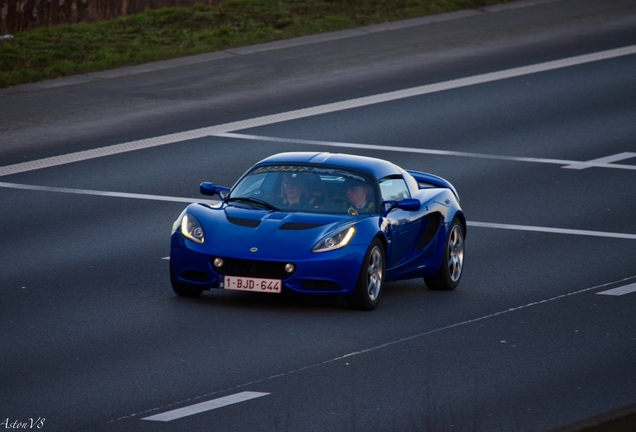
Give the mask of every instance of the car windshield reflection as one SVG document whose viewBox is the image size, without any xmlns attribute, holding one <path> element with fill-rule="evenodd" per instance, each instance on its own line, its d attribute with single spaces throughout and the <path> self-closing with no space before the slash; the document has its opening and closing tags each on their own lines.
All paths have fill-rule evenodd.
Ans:
<svg viewBox="0 0 636 432">
<path fill-rule="evenodd" d="M 377 212 L 376 207 L 375 191 L 372 182 L 365 176 L 357 173 L 339 169 L 327 169 L 323 167 L 301 166 L 263 166 L 255 169 L 242 178 L 234 188 L 225 202 L 238 203 L 260 208 L 267 208 L 271 210 L 345 214 L 354 215 Z"/>
</svg>

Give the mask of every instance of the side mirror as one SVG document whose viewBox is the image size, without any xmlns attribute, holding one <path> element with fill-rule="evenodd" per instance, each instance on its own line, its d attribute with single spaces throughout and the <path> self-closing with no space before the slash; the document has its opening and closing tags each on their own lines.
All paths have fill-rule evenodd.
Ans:
<svg viewBox="0 0 636 432">
<path fill-rule="evenodd" d="M 227 196 L 230 190 L 230 189 L 225 187 L 217 186 L 213 183 L 208 182 L 204 182 L 200 184 L 200 192 L 202 195 L 213 196 L 217 194 L 223 201 Z"/>
<path fill-rule="evenodd" d="M 397 207 L 400 209 L 407 211 L 419 211 L 421 207 L 421 202 L 417 199 L 410 198 L 406 198 L 397 202 Z"/>
<path fill-rule="evenodd" d="M 399 201 L 392 200 L 384 201 L 382 205 L 383 205 L 384 211 L 383 216 L 385 216 L 394 209 L 398 208 L 405 211 L 419 211 L 421 207 L 421 202 L 417 199 L 409 198 L 405 198 Z"/>
</svg>

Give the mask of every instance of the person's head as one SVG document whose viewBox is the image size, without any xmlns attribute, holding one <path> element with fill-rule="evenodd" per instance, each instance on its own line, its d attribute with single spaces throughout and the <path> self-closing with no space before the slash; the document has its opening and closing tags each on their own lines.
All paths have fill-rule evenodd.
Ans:
<svg viewBox="0 0 636 432">
<path fill-rule="evenodd" d="M 286 198 L 289 203 L 295 203 L 300 202 L 301 197 L 305 196 L 306 198 L 307 192 L 307 188 L 303 181 L 294 174 L 285 174 L 283 181 L 281 185 L 281 197 Z"/>
<path fill-rule="evenodd" d="M 361 207 L 365 205 L 369 199 L 370 193 L 371 192 L 369 187 L 361 183 L 353 183 L 346 186 L 346 193 L 347 199 L 353 203 L 358 207 Z"/>
</svg>

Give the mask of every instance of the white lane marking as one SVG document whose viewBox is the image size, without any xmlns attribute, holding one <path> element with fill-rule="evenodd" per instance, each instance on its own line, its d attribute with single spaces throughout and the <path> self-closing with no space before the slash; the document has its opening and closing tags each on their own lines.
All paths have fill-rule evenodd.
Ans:
<svg viewBox="0 0 636 432">
<path fill-rule="evenodd" d="M 15 174 L 97 158 L 200 138 L 223 133 L 262 126 L 376 104 L 453 89 L 569 67 L 619 57 L 636 54 L 636 44 L 625 47 L 552 61 L 494 72 L 396 91 L 286 112 L 208 127 L 118 144 L 110 146 L 27 162 L 0 167 L 0 176 Z"/>
<path fill-rule="evenodd" d="M 615 162 L 636 157 L 636 153 L 630 152 L 624 152 L 618 154 L 583 162 L 576 163 L 568 166 L 564 166 L 563 168 L 568 169 L 576 169 L 580 170 L 585 169 L 592 167 L 617 167 L 611 163 Z M 633 168 L 636 169 L 636 166 Z"/>
<path fill-rule="evenodd" d="M 577 291 L 559 295 L 554 297 L 529 303 L 525 305 L 514 307 L 487 315 L 432 330 L 393 341 L 366 349 L 341 356 L 332 360 L 315 366 L 318 366 L 349 357 L 374 351 L 390 346 L 416 339 L 432 334 L 492 318 L 513 312 L 548 303 L 561 299 L 577 295 L 630 280 L 633 280 L 636 276 L 632 276 L 620 280 L 582 289 Z M 252 385 L 256 383 L 253 381 Z"/>
<path fill-rule="evenodd" d="M 200 199 L 153 195 L 89 190 L 20 184 L 0 182 L 0 188 L 6 188 L 47 192 L 77 194 L 109 197 L 151 200 L 169 202 L 176 202 L 193 203 L 200 202 L 212 204 L 217 204 L 219 200 L 204 200 Z M 619 233 L 596 231 L 580 230 L 557 228 L 530 226 L 492 223 L 469 221 L 467 225 L 473 227 L 504 229 L 515 230 L 578 235 L 636 240 L 636 234 Z"/>
<path fill-rule="evenodd" d="M 190 203 L 199 202 L 205 202 L 214 203 L 217 201 L 177 197 L 142 194 L 117 192 L 102 191 L 79 189 L 31 185 L 0 182 L 0 187 L 5 188 L 49 192 L 74 194 L 100 196 L 139 199 L 159 201 L 176 202 Z"/>
<path fill-rule="evenodd" d="M 395 146 L 384 146 L 380 145 L 324 141 L 269 137 L 265 136 L 234 133 L 227 132 L 213 135 L 217 137 L 272 142 L 307 145 L 314 145 L 341 148 L 349 148 L 395 152 L 460 157 L 501 160 L 549 164 L 564 165 L 563 168 L 581 167 L 580 169 L 594 167 L 636 170 L 636 165 L 627 165 L 611 164 L 612 160 L 609 157 L 586 162 L 556 159 L 523 157 L 507 156 L 442 150 Z M 622 157 L 614 156 L 615 160 L 619 160 L 631 158 L 631 153 L 621 153 Z M 636 152 L 632 155 L 636 156 Z"/>
<path fill-rule="evenodd" d="M 531 226 L 507 224 L 490 223 L 470 221 L 466 225 L 474 227 L 490 228 L 514 230 L 550 233 L 587 236 L 624 239 L 636 240 L 636 234 L 617 233 L 598 231 L 581 230 Z"/>
<path fill-rule="evenodd" d="M 635 283 L 628 285 L 596 293 L 598 295 L 621 296 L 629 293 L 636 292 L 636 283 Z"/>
<path fill-rule="evenodd" d="M 141 420 L 159 421 L 166 422 L 192 415 L 215 409 L 268 395 L 271 393 L 253 392 L 245 391 L 240 393 L 203 402 L 155 415 L 143 418 Z"/>
<path fill-rule="evenodd" d="M 636 275 L 620 280 L 602 284 L 563 294 L 550 298 L 536 301 L 520 306 L 513 307 L 490 314 L 426 331 L 361 350 L 349 353 L 330 359 L 266 377 L 232 387 L 232 389 L 237 389 L 255 385 L 294 374 L 334 363 L 344 359 L 349 359 L 352 357 L 372 352 L 392 346 L 407 342 L 448 330 L 486 320 L 529 308 L 553 302 L 558 300 L 629 281 L 636 279 Z M 135 417 L 145 413 L 136 413 L 115 419 L 120 420 Z M 195 398 L 198 399 L 211 396 L 207 394 Z M 114 420 L 107 423 L 115 422 Z"/>
</svg>

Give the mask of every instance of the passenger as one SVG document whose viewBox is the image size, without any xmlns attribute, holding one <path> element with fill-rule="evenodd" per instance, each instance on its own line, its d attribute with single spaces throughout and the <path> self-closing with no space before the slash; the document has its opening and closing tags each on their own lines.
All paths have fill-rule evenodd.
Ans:
<svg viewBox="0 0 636 432">
<path fill-rule="evenodd" d="M 369 186 L 363 183 L 350 181 L 346 186 L 346 198 L 353 203 L 357 212 L 366 213 L 374 212 L 375 207 L 375 203 L 373 200 L 373 191 Z"/>
</svg>

